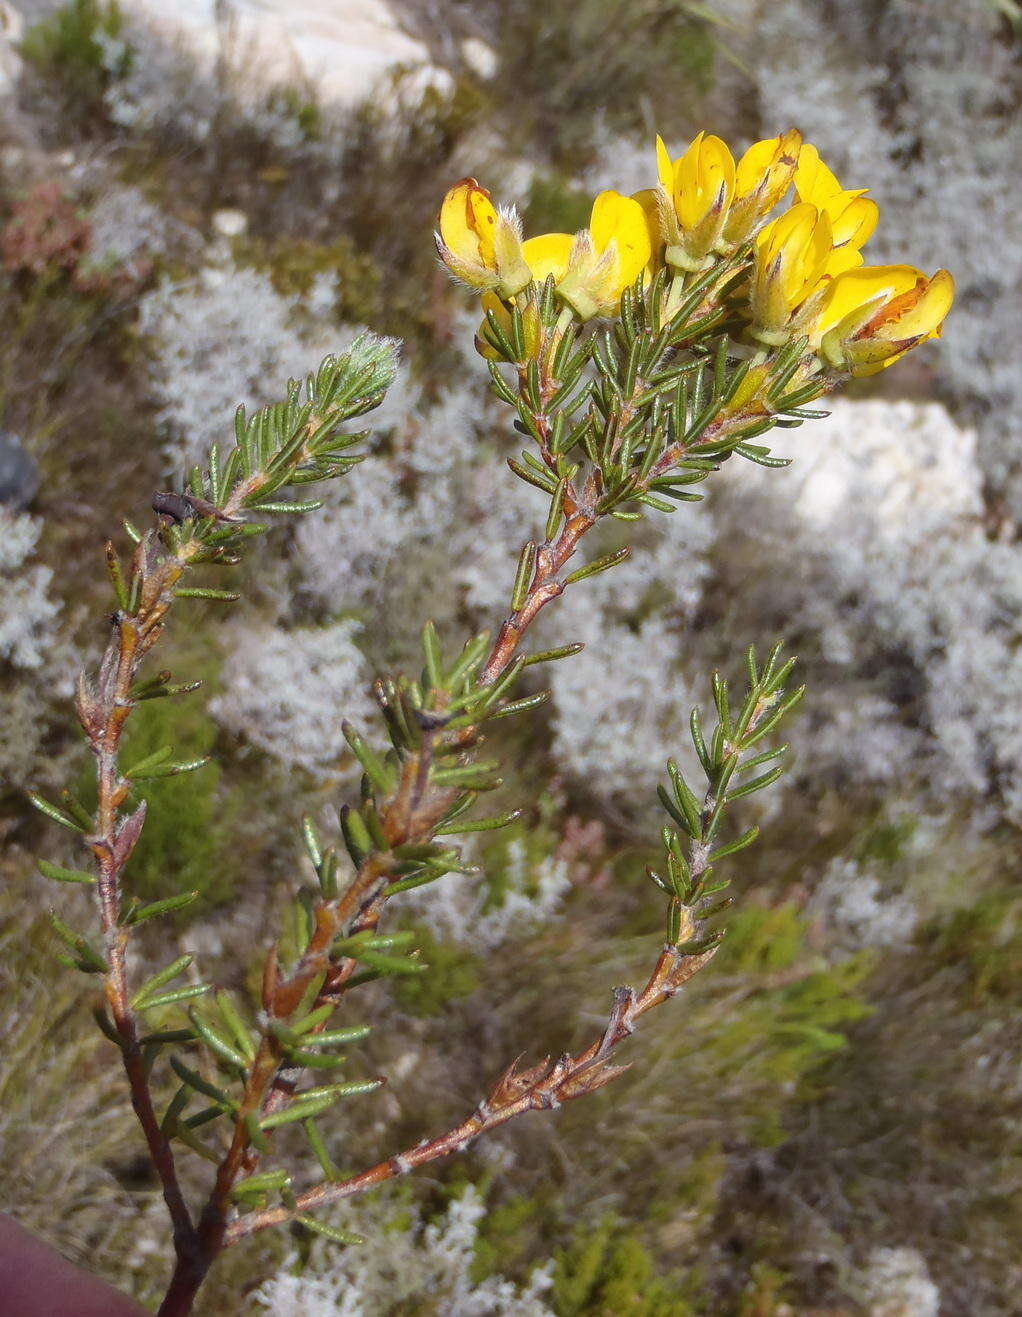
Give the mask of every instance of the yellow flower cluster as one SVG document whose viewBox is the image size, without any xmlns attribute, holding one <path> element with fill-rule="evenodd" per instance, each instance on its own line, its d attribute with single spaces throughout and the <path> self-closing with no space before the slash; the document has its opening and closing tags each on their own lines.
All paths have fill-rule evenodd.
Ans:
<svg viewBox="0 0 1022 1317">
<path fill-rule="evenodd" d="M 470 178 L 455 185 L 443 200 L 436 239 L 440 257 L 455 277 L 483 294 L 483 308 L 507 325 L 510 305 L 535 305 L 528 289 L 552 276 L 560 300 L 580 319 L 616 314 L 624 290 L 662 270 L 682 282 L 747 249 L 748 276 L 729 303 L 750 341 L 768 349 L 805 336 L 809 350 L 833 369 L 861 376 L 883 369 L 920 342 L 938 335 L 955 293 L 952 277 L 942 269 L 931 277 L 908 265 L 865 267 L 861 249 L 876 228 L 879 208 L 860 190 L 845 190 L 812 145 L 793 129 L 753 145 L 737 161 L 721 138 L 700 133 L 682 156 L 673 161 L 661 138 L 656 143 L 658 185 L 629 197 L 605 190 L 594 201 L 588 227 L 577 234 L 551 233 L 523 240 L 520 222 L 512 210 L 496 210 L 487 191 Z M 794 202 L 774 218 L 769 217 L 792 189 Z M 481 336 L 479 348 L 487 356 L 498 355 Z"/>
</svg>

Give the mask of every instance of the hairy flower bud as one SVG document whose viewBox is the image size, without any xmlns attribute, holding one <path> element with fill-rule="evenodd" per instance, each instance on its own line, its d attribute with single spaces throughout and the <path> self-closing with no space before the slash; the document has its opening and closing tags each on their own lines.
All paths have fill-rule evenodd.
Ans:
<svg viewBox="0 0 1022 1317">
<path fill-rule="evenodd" d="M 504 297 L 514 296 L 531 281 L 532 275 L 523 253 L 520 222 L 513 210 L 495 209 L 490 199 L 490 194 L 471 177 L 455 185 L 445 196 L 438 219 L 439 230 L 435 235 L 437 249 L 441 259 L 455 277 L 473 288 L 494 290 Z"/>
</svg>

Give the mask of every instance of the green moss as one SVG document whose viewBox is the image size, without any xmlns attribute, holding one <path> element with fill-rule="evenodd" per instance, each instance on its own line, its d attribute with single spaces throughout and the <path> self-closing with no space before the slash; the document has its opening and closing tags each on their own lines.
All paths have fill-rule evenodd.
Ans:
<svg viewBox="0 0 1022 1317">
<path fill-rule="evenodd" d="M 449 1004 L 469 996 L 479 984 L 479 966 L 475 956 L 452 942 L 439 942 L 423 929 L 418 935 L 416 944 L 428 969 L 420 974 L 399 976 L 390 980 L 394 999 L 399 1008 L 418 1016 L 427 1017 L 441 1014 Z"/>
<path fill-rule="evenodd" d="M 728 921 L 726 937 L 715 962 L 717 968 L 729 973 L 766 974 L 786 969 L 793 965 L 803 947 L 804 925 L 797 907 L 792 903 L 770 908 L 747 906 L 734 913 Z"/>
<path fill-rule="evenodd" d="M 334 317 L 337 323 L 375 323 L 381 313 L 380 298 L 381 275 L 373 259 L 358 250 L 350 239 L 343 235 L 327 245 L 300 238 L 285 238 L 269 241 L 257 238 L 242 240 L 235 244 L 234 255 L 237 262 L 267 273 L 276 291 L 286 297 L 307 297 L 318 281 L 325 278 L 331 282 L 334 290 Z"/>
<path fill-rule="evenodd" d="M 743 1074 L 743 1091 L 761 1098 L 749 1104 L 750 1136 L 767 1147 L 783 1140 L 786 1099 L 807 1100 L 819 1095 L 821 1068 L 848 1044 L 846 1028 L 869 1015 L 872 1009 L 860 990 L 873 962 L 866 952 L 831 964 L 814 954 L 806 942 L 806 927 L 795 905 L 788 904 L 775 908 L 749 907 L 734 917 L 714 966 L 716 971 L 746 982 L 741 1011 L 731 1011 L 718 1025 L 707 1043 L 714 1065 L 727 1075 Z"/>
<path fill-rule="evenodd" d="M 544 1205 L 538 1198 L 516 1195 L 505 1201 L 489 1207 L 477 1237 L 472 1272 L 473 1280 L 477 1283 L 492 1275 L 527 1273 L 543 1242 L 542 1235 L 544 1227 L 550 1224 Z"/>
<path fill-rule="evenodd" d="M 881 864 L 892 865 L 902 858 L 906 846 L 916 831 L 919 821 L 910 817 L 900 817 L 895 819 L 883 818 L 865 832 L 857 848 L 855 857 L 860 864 Z"/>
<path fill-rule="evenodd" d="M 932 921 L 922 930 L 921 941 L 929 944 L 932 954 L 940 965 L 959 967 L 964 970 L 968 996 L 972 1004 L 978 1005 L 988 998 L 1016 1001 L 1022 998 L 1022 900 L 1014 889 L 981 895 L 970 905 L 955 912 L 945 919 Z"/>
<path fill-rule="evenodd" d="M 549 1301 L 558 1317 L 691 1317 L 695 1311 L 688 1301 L 679 1296 L 676 1288 L 656 1275 L 653 1259 L 635 1230 L 623 1229 L 607 1218 L 594 1229 L 579 1231 L 575 1241 L 556 1255 Z"/>
</svg>

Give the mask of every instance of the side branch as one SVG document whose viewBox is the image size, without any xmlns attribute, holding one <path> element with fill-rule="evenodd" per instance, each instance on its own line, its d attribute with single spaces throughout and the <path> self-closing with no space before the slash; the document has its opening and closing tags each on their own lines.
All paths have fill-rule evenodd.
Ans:
<svg viewBox="0 0 1022 1317">
<path fill-rule="evenodd" d="M 615 989 L 613 1007 L 604 1031 L 586 1049 L 574 1055 L 565 1054 L 552 1064 L 548 1058 L 533 1067 L 519 1071 L 517 1060 L 508 1067 L 483 1102 L 464 1121 L 443 1134 L 420 1143 L 346 1180 L 321 1184 L 297 1196 L 293 1207 L 274 1207 L 239 1218 L 228 1227 L 223 1241 L 228 1245 L 252 1233 L 285 1222 L 330 1203 L 359 1194 L 428 1163 L 463 1151 L 475 1138 L 531 1110 L 554 1110 L 565 1102 L 598 1090 L 629 1067 L 609 1064 L 613 1049 L 634 1032 L 636 1021 L 642 1015 L 675 995 L 714 956 L 716 947 L 696 955 L 686 955 L 674 946 L 665 947 L 641 993 L 625 987 Z"/>
</svg>

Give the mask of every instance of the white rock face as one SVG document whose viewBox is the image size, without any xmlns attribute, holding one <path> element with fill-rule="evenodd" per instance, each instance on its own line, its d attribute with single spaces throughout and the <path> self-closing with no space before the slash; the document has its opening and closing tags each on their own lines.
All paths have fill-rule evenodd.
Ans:
<svg viewBox="0 0 1022 1317">
<path fill-rule="evenodd" d="M 227 20 L 217 16 L 217 0 L 179 0 L 171 6 L 162 0 L 123 0 L 122 9 L 146 19 L 171 37 L 183 36 L 199 55 L 212 63 L 221 53 L 223 45 L 265 71 L 265 82 L 312 83 L 325 101 L 351 105 L 365 98 L 388 71 L 398 66 L 419 67 L 425 80 L 439 85 L 448 82 L 448 75 L 430 64 L 427 47 L 401 30 L 385 0 L 232 0 Z"/>
<path fill-rule="evenodd" d="M 23 34 L 24 23 L 21 14 L 14 6 L 4 0 L 0 0 L 0 97 L 10 94 L 15 90 L 21 67 L 21 59 L 17 52 L 17 45 Z"/>
</svg>

